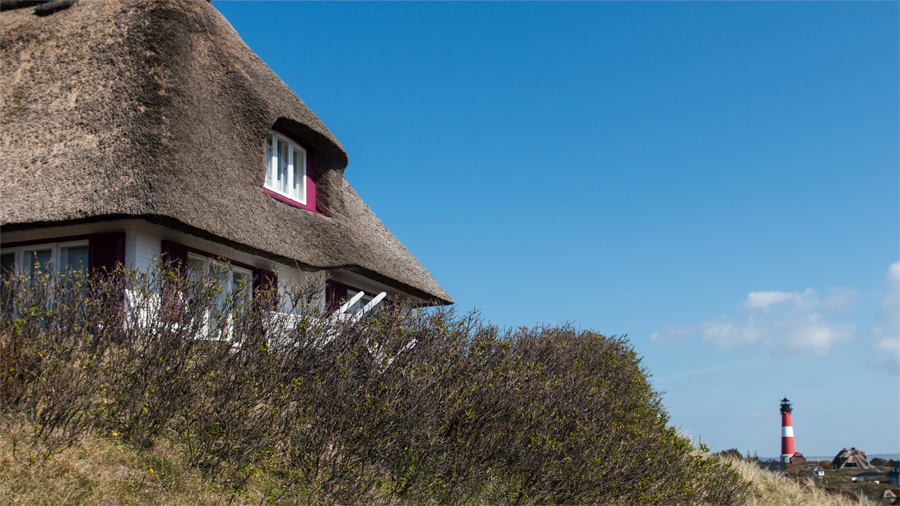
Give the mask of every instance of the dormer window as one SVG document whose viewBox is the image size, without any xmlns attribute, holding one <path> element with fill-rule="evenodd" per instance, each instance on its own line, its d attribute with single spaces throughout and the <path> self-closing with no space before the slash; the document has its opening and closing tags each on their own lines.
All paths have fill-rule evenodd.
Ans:
<svg viewBox="0 0 900 506">
<path fill-rule="evenodd" d="M 277 194 L 302 205 L 307 205 L 307 151 L 297 143 L 287 137 L 271 130 L 266 138 L 266 171 L 265 188 Z"/>
</svg>

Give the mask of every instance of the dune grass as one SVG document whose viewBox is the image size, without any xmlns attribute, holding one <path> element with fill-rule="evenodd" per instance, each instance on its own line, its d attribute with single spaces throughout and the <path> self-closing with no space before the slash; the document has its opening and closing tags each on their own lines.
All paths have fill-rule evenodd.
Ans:
<svg viewBox="0 0 900 506">
<path fill-rule="evenodd" d="M 826 492 L 820 488 L 815 487 L 809 480 L 796 481 L 784 478 L 782 474 L 761 469 L 753 463 L 736 459 L 728 459 L 743 479 L 751 483 L 750 493 L 745 503 L 748 506 L 775 506 L 779 505 L 804 506 L 847 506 L 860 504 L 859 502 L 851 500 L 839 495 Z"/>
<path fill-rule="evenodd" d="M 58 504 L 98 505 L 131 504 L 171 505 L 178 504 L 227 504 L 238 505 L 318 503 L 321 498 L 310 492 L 283 486 L 278 477 L 262 469 L 254 469 L 251 478 L 241 484 L 210 479 L 189 465 L 177 446 L 161 442 L 148 449 L 135 449 L 114 435 L 88 435 L 78 443 L 43 462 L 30 459 L 35 450 L 24 445 L 29 428 L 4 420 L 0 441 L 0 503 L 9 505 Z M 752 463 L 729 459 L 729 463 L 738 471 L 741 477 L 751 483 L 750 492 L 741 504 L 749 506 L 793 505 L 800 506 L 847 506 L 859 503 L 800 482 L 787 480 L 775 473 L 760 469 Z M 371 497 L 376 503 L 386 499 Z"/>
<path fill-rule="evenodd" d="M 28 444 L 30 432 L 27 427 L 7 421 L 0 436 L 0 504 L 12 505 L 57 504 L 101 505 L 122 504 L 222 504 L 229 501 L 236 491 L 222 484 L 212 482 L 204 478 L 198 470 L 187 467 L 178 449 L 162 443 L 149 450 L 134 450 L 113 434 L 105 437 L 89 433 L 79 442 L 45 460 L 40 459 L 40 450 Z M 253 490 L 244 493 L 232 504 L 260 503 L 261 494 Z"/>
</svg>

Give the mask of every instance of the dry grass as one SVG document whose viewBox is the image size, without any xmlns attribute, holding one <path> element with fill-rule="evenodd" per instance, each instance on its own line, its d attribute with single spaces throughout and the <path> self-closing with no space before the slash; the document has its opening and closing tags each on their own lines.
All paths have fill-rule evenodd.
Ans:
<svg viewBox="0 0 900 506">
<path fill-rule="evenodd" d="M 823 490 L 805 482 L 799 482 L 783 478 L 780 474 L 761 469 L 754 464 L 740 460 L 729 460 L 739 472 L 742 478 L 752 483 L 751 494 L 745 504 L 749 506 L 776 506 L 780 505 L 801 506 L 844 506 L 857 505 L 860 503 L 838 495 L 827 493 Z"/>
<path fill-rule="evenodd" d="M 227 483 L 218 484 L 204 478 L 200 472 L 187 466 L 179 450 L 163 443 L 143 451 L 132 450 L 112 434 L 106 436 L 88 435 L 78 443 L 43 462 L 38 457 L 40 449 L 27 445 L 28 428 L 4 420 L 0 437 L 0 504 L 8 505 L 61 504 L 95 505 L 142 504 L 258 504 L 267 502 L 266 495 L 259 485 L 268 481 L 261 477 L 242 490 L 236 490 Z"/>
<path fill-rule="evenodd" d="M 3 420 L 0 435 L 0 503 L 9 505 L 58 504 L 100 505 L 105 506 L 123 504 L 224 504 L 243 505 L 303 501 L 317 504 L 316 498 L 297 492 L 278 497 L 277 480 L 269 475 L 258 473 L 239 490 L 228 483 L 216 483 L 189 467 L 179 449 L 163 442 L 147 450 L 132 449 L 111 433 L 107 436 L 89 435 L 76 444 L 42 463 L 35 457 L 41 451 L 26 444 L 29 428 Z M 799 506 L 850 506 L 858 503 L 797 482 L 787 480 L 747 462 L 730 460 L 743 479 L 752 482 L 751 495 L 744 504 L 748 506 L 794 505 Z"/>
</svg>

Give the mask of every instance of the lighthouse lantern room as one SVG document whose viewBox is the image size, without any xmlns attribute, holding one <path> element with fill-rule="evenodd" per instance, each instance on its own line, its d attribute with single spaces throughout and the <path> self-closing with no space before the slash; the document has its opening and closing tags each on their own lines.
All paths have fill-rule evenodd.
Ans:
<svg viewBox="0 0 900 506">
<path fill-rule="evenodd" d="M 792 406 L 789 400 L 785 397 L 781 402 L 780 410 L 782 417 L 782 433 L 781 456 L 781 462 L 787 462 L 794 455 L 795 450 L 792 423 L 791 418 Z"/>
</svg>

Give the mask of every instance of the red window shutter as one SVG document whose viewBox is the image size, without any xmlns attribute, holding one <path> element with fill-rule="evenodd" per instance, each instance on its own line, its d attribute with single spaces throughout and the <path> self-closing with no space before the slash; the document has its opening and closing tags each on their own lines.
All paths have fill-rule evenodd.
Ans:
<svg viewBox="0 0 900 506">
<path fill-rule="evenodd" d="M 186 276 L 187 270 L 188 250 L 185 245 L 164 239 L 161 243 L 162 266 L 170 268 L 178 272 L 180 276 Z M 178 292 L 180 289 L 177 283 L 166 283 L 163 288 L 162 299 L 163 318 L 170 323 L 181 323 L 183 308 Z"/>
<path fill-rule="evenodd" d="M 88 264 L 90 272 L 102 271 L 113 272 L 119 264 L 124 264 L 125 256 L 125 232 L 111 232 L 113 233 L 97 234 L 90 236 L 89 241 Z"/>
<path fill-rule="evenodd" d="M 329 281 L 326 286 L 326 306 L 329 312 L 333 312 L 340 308 L 341 305 L 348 300 L 348 290 L 346 285 L 335 283 Z"/>
<path fill-rule="evenodd" d="M 166 265 L 170 265 L 180 273 L 183 274 L 186 272 L 188 256 L 188 251 L 187 247 L 181 244 L 166 240 L 163 240 L 161 246 L 161 250 L 163 262 Z"/>
<path fill-rule="evenodd" d="M 269 293 L 270 289 L 272 299 L 270 303 L 277 306 L 278 298 L 278 281 L 276 273 L 268 270 L 261 269 L 257 269 L 254 281 L 254 297 L 258 299 L 263 292 Z"/>
<path fill-rule="evenodd" d="M 314 165 L 314 157 L 312 149 L 307 149 L 307 165 L 306 170 L 307 196 L 306 194 L 307 202 L 307 208 L 311 210 L 318 211 L 316 196 L 315 174 Z"/>
</svg>

